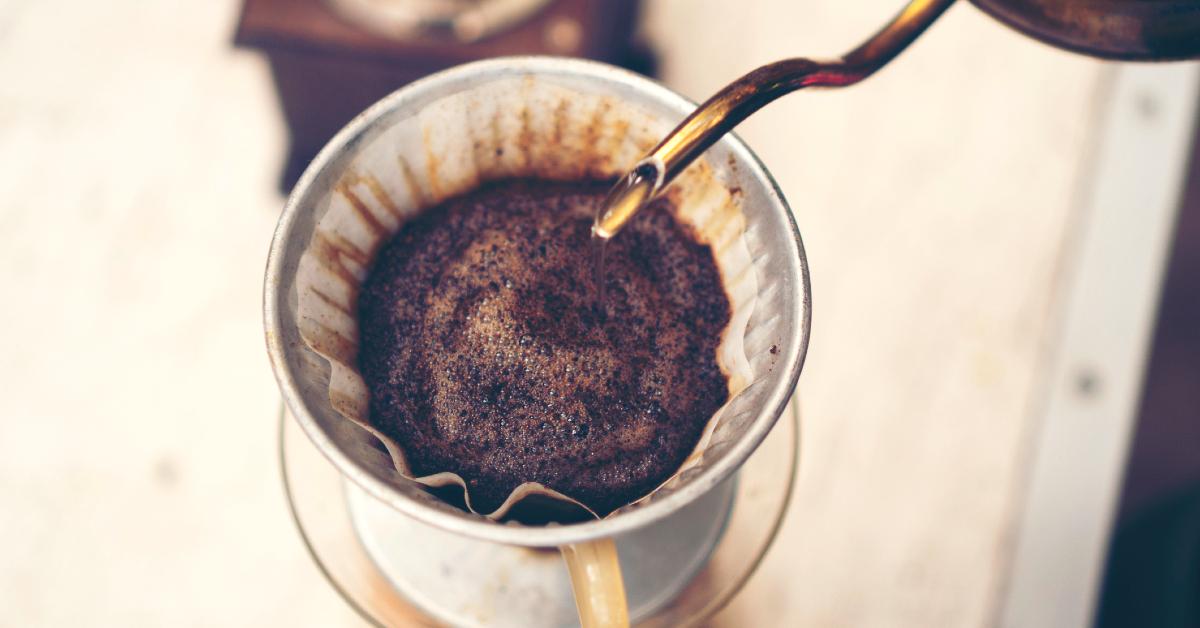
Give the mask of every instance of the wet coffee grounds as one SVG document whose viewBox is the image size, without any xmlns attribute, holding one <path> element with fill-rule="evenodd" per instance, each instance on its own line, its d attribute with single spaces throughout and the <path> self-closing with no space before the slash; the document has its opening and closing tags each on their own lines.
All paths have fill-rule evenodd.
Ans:
<svg viewBox="0 0 1200 628">
<path fill-rule="evenodd" d="M 711 251 L 674 217 L 670 201 L 660 198 L 610 242 L 606 251 L 604 302 L 599 303 L 590 225 L 608 187 L 605 183 L 515 180 L 490 184 L 432 208 L 406 224 L 380 251 L 359 296 L 359 366 L 370 390 L 370 422 L 400 445 L 417 476 L 450 470 L 466 479 L 472 505 L 478 512 L 494 511 L 521 482 L 537 482 L 578 500 L 602 515 L 646 495 L 675 473 L 695 447 L 706 424 L 728 397 L 727 380 L 717 364 L 717 346 L 730 317 L 730 306 Z"/>
</svg>

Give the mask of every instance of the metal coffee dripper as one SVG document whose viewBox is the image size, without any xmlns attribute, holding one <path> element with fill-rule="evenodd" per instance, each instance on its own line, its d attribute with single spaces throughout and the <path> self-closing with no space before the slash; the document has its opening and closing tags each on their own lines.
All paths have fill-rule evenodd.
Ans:
<svg viewBox="0 0 1200 628">
<path fill-rule="evenodd" d="M 638 155 L 694 108 L 691 103 L 650 80 L 604 64 L 557 58 L 522 57 L 496 59 L 460 66 L 406 86 L 364 112 L 332 139 L 301 178 L 284 209 L 269 253 L 264 294 L 264 317 L 268 350 L 289 415 L 344 478 L 346 500 L 368 552 L 396 589 L 419 601 L 427 615 L 454 625 L 560 625 L 557 614 L 522 612 L 527 608 L 509 602 L 491 604 L 486 622 L 457 612 L 503 573 L 520 573 L 528 599 L 549 599 L 553 608 L 600 600 L 580 609 L 585 624 L 607 625 L 655 619 L 674 626 L 671 605 L 725 535 L 723 521 L 739 519 L 732 495 L 748 484 L 737 477 L 768 435 L 787 409 L 804 360 L 810 324 L 808 274 L 800 234 L 785 201 L 764 167 L 738 138 L 726 137 L 714 144 L 704 166 L 680 177 L 681 212 L 701 234 L 707 233 L 733 307 L 730 327 L 722 342 L 731 357 L 731 379 L 739 388 L 715 419 L 709 439 L 677 476 L 631 506 L 601 520 L 546 526 L 498 522 L 440 501 L 414 479 L 402 477 L 377 439 L 335 407 L 333 391 L 354 393 L 338 370 L 353 353 L 339 350 L 353 341 L 351 304 L 315 308 L 307 315 L 302 305 L 349 298 L 348 280 L 305 255 L 310 249 L 331 252 L 318 243 L 364 238 L 362 211 L 373 212 L 374 223 L 404 211 L 415 212 L 433 195 L 458 193 L 492 178 L 521 176 L 554 178 L 613 177 L 636 161 Z M 538 570 L 505 568 L 529 557 L 528 548 L 561 548 L 566 561 L 600 577 L 570 580 L 577 593 L 572 601 L 561 559 L 550 553 L 564 578 L 525 578 Z M 470 565 L 480 578 L 471 580 L 456 569 L 455 585 L 468 593 L 460 598 L 438 598 L 440 569 L 419 573 L 415 567 Z M 773 466 L 769 475 L 790 487 L 795 460 Z M 405 545 L 433 552 L 434 557 L 412 565 Z M 364 187 L 356 205 L 345 199 L 345 180 Z M 330 292 L 319 292 L 305 277 L 328 278 Z M 636 586 L 627 600 L 620 587 L 623 578 Z M 627 549 L 618 563 L 610 550 L 618 543 Z M 358 253 L 344 244 L 347 265 Z M 402 539 L 399 549 L 383 540 Z"/>
</svg>

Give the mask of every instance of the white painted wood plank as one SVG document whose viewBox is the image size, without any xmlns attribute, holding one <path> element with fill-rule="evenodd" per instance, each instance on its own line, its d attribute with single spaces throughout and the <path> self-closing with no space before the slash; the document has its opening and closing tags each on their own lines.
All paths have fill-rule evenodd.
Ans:
<svg viewBox="0 0 1200 628">
<path fill-rule="evenodd" d="M 1090 627 L 1103 570 L 1112 518 L 1120 492 L 1126 456 L 1130 444 L 1174 221 L 1181 199 L 1200 90 L 1200 65 L 1190 64 L 1125 65 L 1116 72 L 1081 221 L 1079 246 L 1064 288 L 1061 331 L 1055 341 L 1057 351 L 1048 372 L 1049 392 L 1040 427 L 1032 443 L 1028 496 L 1020 506 L 1020 530 L 1000 623 L 1015 628 Z"/>
</svg>

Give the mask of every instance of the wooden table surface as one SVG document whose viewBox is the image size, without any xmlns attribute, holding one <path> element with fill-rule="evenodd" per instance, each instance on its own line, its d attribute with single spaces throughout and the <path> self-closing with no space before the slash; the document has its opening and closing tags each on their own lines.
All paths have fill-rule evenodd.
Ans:
<svg viewBox="0 0 1200 628">
<path fill-rule="evenodd" d="M 0 555 L 0 625 L 357 625 L 358 621 L 311 565 L 289 521 L 276 468 L 274 409 L 279 400 L 263 347 L 260 320 L 261 271 L 281 199 L 273 189 L 283 153 L 283 131 L 263 60 L 230 47 L 236 1 L 0 1 L 0 282 L 9 287 L 0 335 Z M 1026 41 L 964 3 L 956 7 L 892 67 L 854 90 L 792 95 L 748 122 L 740 132 L 776 176 L 797 217 L 812 265 L 813 341 L 799 391 L 804 423 L 800 482 L 785 528 L 759 574 L 715 623 L 730 626 L 983 626 L 994 622 L 1005 585 L 1047 343 L 1053 341 L 1053 297 L 1108 66 Z M 646 34 L 662 54 L 664 82 L 697 99 L 757 64 L 789 55 L 837 55 L 895 12 L 897 0 L 653 0 L 646 10 Z"/>
</svg>

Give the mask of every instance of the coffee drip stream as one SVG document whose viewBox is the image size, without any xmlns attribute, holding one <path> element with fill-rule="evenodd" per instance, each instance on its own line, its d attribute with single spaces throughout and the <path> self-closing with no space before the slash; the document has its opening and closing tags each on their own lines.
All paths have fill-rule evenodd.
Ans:
<svg viewBox="0 0 1200 628">
<path fill-rule="evenodd" d="M 605 225 L 619 223 L 621 227 L 638 211 L 652 200 L 660 187 L 663 171 L 661 164 L 644 160 L 617 182 L 599 208 L 591 232 L 597 307 L 603 311 L 605 307 L 607 275 L 605 268 L 605 258 L 608 241 L 615 235 L 615 231 L 608 231 Z M 614 216 L 620 216 L 619 222 Z"/>
</svg>

